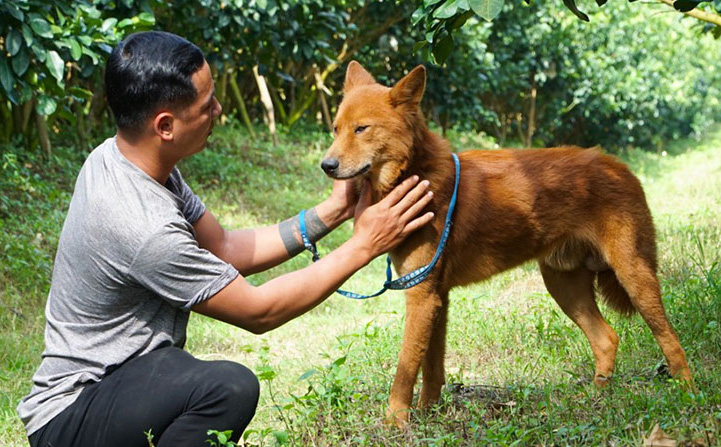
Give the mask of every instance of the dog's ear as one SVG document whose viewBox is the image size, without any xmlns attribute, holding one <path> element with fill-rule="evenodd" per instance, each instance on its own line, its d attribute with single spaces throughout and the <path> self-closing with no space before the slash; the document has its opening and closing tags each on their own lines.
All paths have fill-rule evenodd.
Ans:
<svg viewBox="0 0 721 447">
<path fill-rule="evenodd" d="M 376 82 L 372 75 L 361 66 L 357 61 L 354 60 L 349 63 L 347 68 L 344 86 L 344 94 L 346 94 L 354 88 L 360 85 L 376 84 Z"/>
<path fill-rule="evenodd" d="M 390 92 L 391 104 L 395 107 L 405 104 L 411 107 L 417 107 L 422 99 L 426 83 L 426 71 L 424 65 L 419 65 L 394 85 Z"/>
</svg>

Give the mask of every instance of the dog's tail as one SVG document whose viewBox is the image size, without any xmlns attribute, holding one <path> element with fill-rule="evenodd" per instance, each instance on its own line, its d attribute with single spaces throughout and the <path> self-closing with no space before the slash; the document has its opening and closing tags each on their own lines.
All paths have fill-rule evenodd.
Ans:
<svg viewBox="0 0 721 447">
<path fill-rule="evenodd" d="M 631 316 L 636 310 L 633 305 L 627 292 L 619 281 L 615 273 L 612 269 L 597 272 L 597 288 L 605 303 L 614 310 L 625 316 Z"/>
</svg>

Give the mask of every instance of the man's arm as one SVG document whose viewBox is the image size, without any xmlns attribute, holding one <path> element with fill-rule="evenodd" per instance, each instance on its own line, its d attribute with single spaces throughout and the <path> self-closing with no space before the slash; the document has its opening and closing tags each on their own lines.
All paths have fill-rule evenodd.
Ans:
<svg viewBox="0 0 721 447">
<path fill-rule="evenodd" d="M 235 267 L 238 271 L 247 276 L 273 267 L 304 251 L 299 229 L 299 224 L 297 215 L 275 225 L 254 229 L 229 231 L 223 228 L 212 213 L 207 210 L 200 219 L 193 224 L 199 245 Z M 306 216 L 308 232 L 312 240 L 317 241 L 352 216 L 356 200 L 351 181 L 335 181 L 330 197 L 307 212 Z"/>
<path fill-rule="evenodd" d="M 431 199 L 432 193 L 426 191 L 428 186 L 426 182 L 416 185 L 417 179 L 407 179 L 379 203 L 369 207 L 371 191 L 365 191 L 356 211 L 353 237 L 319 261 L 303 269 L 283 275 L 256 287 L 251 285 L 242 277 L 238 277 L 214 296 L 194 306 L 194 311 L 257 333 L 262 333 L 277 327 L 315 307 L 332 293 L 354 273 L 380 254 L 386 252 L 399 243 L 411 232 L 428 223 L 433 217 L 433 213 L 426 213 L 419 217 L 415 217 Z"/>
</svg>

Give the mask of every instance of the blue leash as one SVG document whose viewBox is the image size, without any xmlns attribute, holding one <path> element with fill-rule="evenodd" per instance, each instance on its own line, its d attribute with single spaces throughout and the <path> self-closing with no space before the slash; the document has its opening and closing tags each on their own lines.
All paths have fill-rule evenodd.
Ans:
<svg viewBox="0 0 721 447">
<path fill-rule="evenodd" d="M 419 268 L 395 280 L 392 280 L 391 258 L 387 255 L 386 280 L 381 290 L 373 294 L 367 295 L 363 295 L 339 289 L 336 292 L 351 299 L 365 299 L 378 296 L 389 290 L 398 290 L 407 289 L 420 283 L 427 278 L 435 266 L 441 256 L 448 238 L 452 224 L 452 215 L 456 204 L 458 188 L 460 177 L 460 165 L 458 157 L 455 153 L 452 153 L 455 166 L 455 179 L 453 195 L 452 195 L 447 213 L 444 227 L 439 244 L 434 256 L 429 264 Z M 305 218 L 306 210 L 301 210 L 299 214 L 300 232 L 305 249 L 311 252 L 314 263 L 320 259 L 315 243 L 311 242 L 308 236 L 306 227 Z"/>
</svg>

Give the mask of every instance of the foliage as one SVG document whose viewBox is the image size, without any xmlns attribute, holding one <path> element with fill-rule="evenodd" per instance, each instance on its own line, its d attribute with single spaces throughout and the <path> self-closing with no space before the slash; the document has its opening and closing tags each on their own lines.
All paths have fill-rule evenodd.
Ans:
<svg viewBox="0 0 721 447">
<path fill-rule="evenodd" d="M 467 22 L 472 16 L 478 16 L 487 21 L 491 21 L 497 18 L 503 9 L 506 0 L 423 0 L 413 14 L 414 25 L 422 23 L 425 30 L 425 37 L 417 43 L 417 48 L 425 48 L 427 59 L 432 60 L 439 64 L 443 64 L 454 48 L 453 33 Z M 702 30 L 706 32 L 712 32 L 717 39 L 721 34 L 721 5 L 721 0 L 658 0 L 672 5 L 677 11 L 687 12 L 697 8 L 702 8 L 704 3 L 714 3 L 705 8 L 706 12 L 714 9 L 717 14 L 707 14 L 696 18 L 707 21 Z M 578 8 L 575 0 L 563 0 L 564 6 L 582 21 L 589 22 L 589 16 Z M 599 6 L 605 5 L 608 0 L 595 0 Z M 612 7 L 607 5 L 606 9 L 618 8 L 618 3 L 614 3 Z M 531 0 L 524 0 L 527 4 L 531 4 Z"/>
<path fill-rule="evenodd" d="M 145 12 L 130 12 L 126 18 L 114 10 L 112 18 L 103 13 L 113 4 L 110 0 L 97 1 L 83 0 L 71 2 L 60 0 L 45 1 L 29 0 L 5 0 L 0 6 L 0 114 L 3 118 L 0 128 L 0 142 L 9 140 L 12 135 L 27 134 L 33 126 L 28 126 L 32 116 L 37 115 L 38 135 L 44 146 L 48 144 L 44 117 L 52 115 L 74 125 L 80 123 L 79 132 L 84 133 L 83 119 L 91 113 L 90 106 L 93 95 L 103 98 L 97 88 L 106 56 L 126 33 L 154 26 L 154 18 L 147 6 Z"/>
<path fill-rule="evenodd" d="M 718 74 L 718 60 L 714 56 L 718 44 L 708 38 L 695 39 L 691 30 L 680 25 L 670 16 L 657 16 L 652 22 L 625 5 L 595 13 L 593 27 L 575 20 L 557 6 L 537 2 L 530 5 L 507 6 L 503 14 L 489 24 L 473 19 L 455 35 L 457 44 L 445 71 L 440 73 L 442 83 L 451 80 L 446 89 L 461 86 L 458 102 L 449 104 L 466 115 L 458 117 L 463 121 L 473 123 L 472 127 L 495 136 L 501 145 L 510 138 L 526 146 L 552 145 L 573 143 L 588 146 L 599 144 L 611 150 L 631 144 L 654 150 L 664 141 L 687 135 L 698 135 L 721 111 L 719 100 L 721 79 Z M 628 45 L 628 35 L 635 35 L 635 45 Z M 445 90 L 434 85 L 431 95 Z M 675 44 L 669 46 L 670 35 Z"/>
<path fill-rule="evenodd" d="M 342 66 L 353 57 L 359 59 L 383 83 L 395 82 L 413 66 L 431 60 L 443 65 L 429 64 L 428 86 L 423 105 L 429 117 L 445 131 L 451 127 L 486 132 L 503 145 L 509 139 L 524 145 L 565 143 L 598 144 L 613 148 L 631 143 L 651 149 L 664 139 L 699 133 L 718 111 L 718 73 L 713 45 L 706 39 L 699 38 L 668 16 L 650 18 L 623 2 L 599 9 L 591 26 L 580 23 L 562 7 L 535 1 L 529 6 L 496 0 L 426 0 L 417 5 L 401 1 L 373 2 L 354 0 L 281 2 L 277 0 L 172 1 L 142 0 L 51 1 L 9 0 L 0 6 L 7 13 L 0 16 L 0 141 L 23 140 L 29 149 L 39 142 L 49 155 L 50 140 L 89 149 L 92 136 L 113 131 L 102 89 L 102 68 L 108 52 L 124 35 L 137 30 L 155 28 L 178 33 L 199 44 L 207 56 L 215 76 L 218 96 L 227 115 L 239 114 L 254 138 L 253 122 L 268 121 L 272 112 L 279 123 L 294 126 L 305 116 L 319 116 L 329 125 L 343 82 Z M 258 102 L 260 83 L 267 84 L 272 104 Z M 496 17 L 493 22 L 478 21 L 477 17 Z"/>
</svg>

